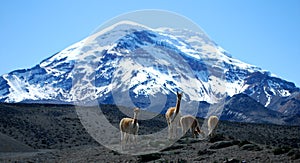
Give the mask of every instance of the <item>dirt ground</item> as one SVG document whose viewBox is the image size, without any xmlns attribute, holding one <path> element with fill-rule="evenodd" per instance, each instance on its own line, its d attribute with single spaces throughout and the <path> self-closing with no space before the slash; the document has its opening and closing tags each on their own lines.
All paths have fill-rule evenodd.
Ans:
<svg viewBox="0 0 300 163">
<path fill-rule="evenodd" d="M 74 106 L 63 105 L 11 104 L 0 104 L 0 162 L 300 162 L 300 126 L 285 126 L 262 124 L 252 124 L 228 122 L 220 122 L 216 131 L 216 136 L 212 138 L 203 140 L 193 139 L 190 132 L 178 140 L 169 147 L 153 153 L 141 155 L 127 155 L 116 152 L 103 146 L 93 139 L 83 126 L 76 113 Z M 166 122 L 163 115 L 157 115 L 153 121 L 140 121 L 140 128 L 139 135 L 148 134 L 166 127 Z M 112 124 L 117 127 L 120 119 L 125 116 L 114 106 L 110 105 L 106 105 L 102 107 L 103 113 Z M 199 119 L 200 124 L 204 122 L 203 119 Z"/>
</svg>

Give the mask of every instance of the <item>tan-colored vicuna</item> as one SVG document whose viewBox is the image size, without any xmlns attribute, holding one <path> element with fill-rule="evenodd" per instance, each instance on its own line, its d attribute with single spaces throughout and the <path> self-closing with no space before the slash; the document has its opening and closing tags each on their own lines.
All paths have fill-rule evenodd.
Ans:
<svg viewBox="0 0 300 163">
<path fill-rule="evenodd" d="M 123 118 L 120 122 L 119 126 L 121 135 L 121 146 L 123 150 L 124 148 L 124 147 L 128 142 L 130 138 L 129 137 L 133 138 L 132 139 L 132 141 L 135 145 L 137 142 L 136 138 L 138 131 L 139 127 L 138 120 L 137 118 L 140 110 L 138 109 L 140 108 L 136 108 L 132 110 L 134 111 L 134 117 L 132 118 Z"/>
<path fill-rule="evenodd" d="M 177 91 L 177 99 L 176 106 L 174 107 L 169 108 L 166 113 L 165 115 L 168 125 L 168 130 L 169 138 L 171 139 L 176 137 L 176 133 L 177 131 L 176 132 L 177 126 L 175 126 L 179 123 L 174 119 L 179 119 L 175 117 L 177 117 L 179 113 L 181 100 L 182 96 L 182 93 L 178 93 Z"/>
<path fill-rule="evenodd" d="M 183 136 L 190 128 L 190 130 L 193 136 L 193 138 L 197 138 L 195 137 L 201 134 L 203 138 L 205 135 L 205 134 L 201 129 L 200 131 L 200 126 L 198 121 L 194 116 L 190 115 L 187 115 L 180 118 L 180 123 L 182 131 Z"/>
<path fill-rule="evenodd" d="M 210 116 L 208 120 L 208 136 L 212 136 L 211 137 L 215 135 L 215 131 L 217 127 L 219 120 L 220 119 L 216 116 Z"/>
</svg>

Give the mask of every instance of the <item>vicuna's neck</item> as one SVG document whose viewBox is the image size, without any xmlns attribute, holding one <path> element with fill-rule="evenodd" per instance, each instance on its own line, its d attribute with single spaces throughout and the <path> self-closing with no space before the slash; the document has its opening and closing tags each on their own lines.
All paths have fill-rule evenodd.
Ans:
<svg viewBox="0 0 300 163">
<path fill-rule="evenodd" d="M 176 115 L 178 114 L 180 107 L 180 99 L 178 97 L 177 99 L 175 111 Z"/>
<path fill-rule="evenodd" d="M 136 124 L 138 120 L 137 119 L 137 115 L 138 114 L 134 113 L 134 119 L 133 123 Z"/>
</svg>

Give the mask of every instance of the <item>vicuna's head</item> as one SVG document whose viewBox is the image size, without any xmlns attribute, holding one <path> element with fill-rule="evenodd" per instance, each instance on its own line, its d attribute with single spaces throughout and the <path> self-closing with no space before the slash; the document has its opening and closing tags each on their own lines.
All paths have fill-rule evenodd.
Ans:
<svg viewBox="0 0 300 163">
<path fill-rule="evenodd" d="M 138 108 L 134 108 L 133 110 L 135 115 L 137 116 L 140 111 L 140 109 Z"/>
<path fill-rule="evenodd" d="M 181 92 L 180 94 L 177 90 L 177 99 L 180 100 L 181 100 L 182 96 L 183 93 Z"/>
<path fill-rule="evenodd" d="M 195 129 L 194 134 L 199 135 L 201 135 L 203 138 L 205 135 L 204 131 L 200 130 L 200 129 L 198 125 Z"/>
</svg>

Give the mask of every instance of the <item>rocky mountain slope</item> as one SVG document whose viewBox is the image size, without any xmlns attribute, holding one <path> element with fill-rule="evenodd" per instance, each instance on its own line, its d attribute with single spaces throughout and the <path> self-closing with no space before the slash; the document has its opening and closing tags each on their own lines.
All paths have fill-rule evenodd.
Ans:
<svg viewBox="0 0 300 163">
<path fill-rule="evenodd" d="M 51 103 L 72 103 L 87 104 L 104 103 L 122 105 L 134 105 L 154 111 L 162 112 L 177 101 L 174 95 L 175 91 L 184 91 L 183 103 L 189 106 L 199 110 L 200 101 L 204 101 L 210 104 L 217 104 L 225 98 L 230 98 L 238 94 L 245 94 L 251 98 L 267 111 L 277 119 L 279 114 L 291 117 L 289 121 L 294 123 L 299 115 L 299 88 L 295 84 L 279 78 L 270 73 L 255 66 L 244 63 L 234 58 L 202 32 L 194 32 L 189 30 L 165 28 L 153 29 L 137 23 L 126 21 L 122 21 L 92 35 L 83 40 L 78 42 L 46 59 L 32 68 L 13 71 L 0 77 L 0 101 L 9 103 L 26 102 Z M 246 121 L 254 117 L 236 117 L 238 121 Z M 240 107 L 238 112 L 242 114 L 250 111 Z M 264 110 L 256 108 L 258 112 Z M 281 123 L 279 119 L 276 123 Z"/>
</svg>

